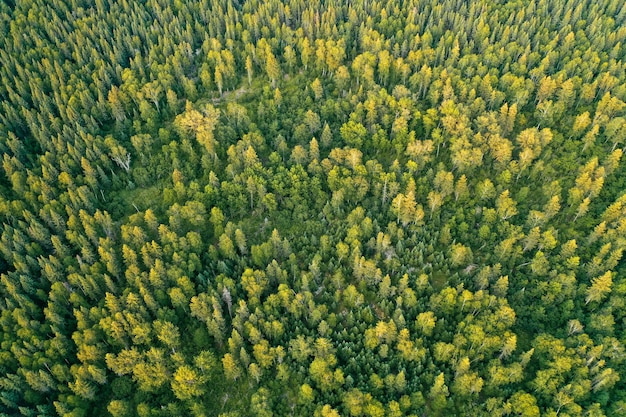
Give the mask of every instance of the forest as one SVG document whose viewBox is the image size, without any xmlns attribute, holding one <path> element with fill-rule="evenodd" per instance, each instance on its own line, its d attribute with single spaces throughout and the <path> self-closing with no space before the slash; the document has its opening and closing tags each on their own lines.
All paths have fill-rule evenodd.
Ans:
<svg viewBox="0 0 626 417">
<path fill-rule="evenodd" d="M 430 416 L 525 417 L 626 416 L 626 124 L 626 3 L 620 0 L 349 0 L 0 0 L 0 385 L 0 417 L 111 417 Z"/>
</svg>

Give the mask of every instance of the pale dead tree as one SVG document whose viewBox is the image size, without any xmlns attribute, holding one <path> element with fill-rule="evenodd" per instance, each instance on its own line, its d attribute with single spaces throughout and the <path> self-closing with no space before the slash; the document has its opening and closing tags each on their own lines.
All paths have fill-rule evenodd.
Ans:
<svg viewBox="0 0 626 417">
<path fill-rule="evenodd" d="M 568 323 L 568 336 L 582 332 L 583 328 L 583 325 L 577 320 L 570 320 Z"/>
<path fill-rule="evenodd" d="M 116 164 L 128 172 L 130 169 L 131 156 L 124 147 L 119 144 L 112 136 L 107 136 L 105 139 L 105 145 L 109 148 L 110 152 L 109 156 Z"/>
<path fill-rule="evenodd" d="M 231 308 L 232 310 L 232 300 L 230 292 L 228 289 L 229 288 L 224 287 L 222 294 L 222 298 L 223 300 L 227 305 L 229 313 L 229 315 L 232 319 Z"/>
<path fill-rule="evenodd" d="M 130 153 L 126 153 L 126 154 L 125 158 L 123 155 L 116 154 L 111 157 L 114 162 L 120 167 L 124 169 L 127 173 L 130 169 L 131 156 Z"/>
</svg>

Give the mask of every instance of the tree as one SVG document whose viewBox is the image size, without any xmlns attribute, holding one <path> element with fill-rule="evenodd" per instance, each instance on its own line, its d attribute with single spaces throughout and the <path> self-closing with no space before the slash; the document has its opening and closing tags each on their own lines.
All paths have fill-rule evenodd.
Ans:
<svg viewBox="0 0 626 417">
<path fill-rule="evenodd" d="M 316 99 L 317 100 L 321 100 L 324 92 L 323 87 L 319 79 L 315 78 L 311 84 L 311 88 L 313 92 Z"/>
<path fill-rule="evenodd" d="M 428 195 L 428 205 L 430 209 L 431 212 L 430 217 L 432 220 L 432 215 L 442 206 L 443 202 L 443 196 L 439 193 L 434 191 L 430 191 Z"/>
<path fill-rule="evenodd" d="M 112 400 L 106 408 L 113 417 L 125 417 L 130 415 L 130 410 L 128 405 L 125 401 L 119 400 Z"/>
<path fill-rule="evenodd" d="M 509 403 L 512 409 L 516 411 L 521 417 L 536 417 L 540 416 L 540 410 L 536 403 L 535 398 L 531 395 L 522 391 L 518 391 L 509 399 Z"/>
<path fill-rule="evenodd" d="M 185 112 L 176 117 L 174 124 L 181 134 L 195 136 L 195 138 L 206 150 L 211 157 L 216 158 L 217 147 L 218 145 L 214 135 L 214 131 L 219 120 L 220 112 L 211 105 L 207 103 L 200 111 L 193 109 L 191 103 L 187 102 L 186 108 Z"/>
<path fill-rule="evenodd" d="M 117 122 L 121 122 L 125 120 L 126 116 L 125 103 L 126 97 L 124 93 L 119 90 L 116 86 L 113 86 L 108 94 L 108 103 L 110 107 L 112 116 Z"/>
<path fill-rule="evenodd" d="M 347 67 L 343 65 L 338 67 L 335 76 L 335 83 L 337 87 L 343 94 L 349 85 L 350 79 L 350 75 L 349 71 Z"/>
<path fill-rule="evenodd" d="M 483 379 L 479 377 L 477 373 L 473 372 L 468 372 L 456 376 L 454 381 L 452 385 L 452 392 L 462 397 L 466 397 L 472 395 L 478 394 L 481 392 L 483 385 Z"/>
<path fill-rule="evenodd" d="M 236 362 L 233 356 L 229 352 L 223 356 L 222 361 L 224 372 L 227 379 L 235 381 L 241 376 L 241 370 L 239 366 Z"/>
<path fill-rule="evenodd" d="M 223 231 L 223 224 L 225 217 L 221 209 L 217 207 L 212 207 L 210 217 L 210 222 L 212 223 L 214 236 L 218 236 L 222 235 Z"/>
<path fill-rule="evenodd" d="M 194 359 L 194 363 L 196 367 L 200 369 L 201 373 L 204 375 L 208 374 L 213 371 L 217 363 L 215 357 L 213 353 L 209 351 L 201 351 Z"/>
<path fill-rule="evenodd" d="M 398 223 L 402 222 L 402 226 L 406 226 L 410 223 L 420 224 L 424 217 L 424 212 L 421 206 L 416 204 L 414 194 L 411 190 L 407 195 L 399 193 L 393 200 L 391 204 L 391 212 L 396 215 Z"/>
<path fill-rule="evenodd" d="M 248 367 L 248 372 L 251 377 L 257 382 L 257 384 L 260 382 L 263 372 L 261 368 L 255 363 L 251 363 Z"/>
<path fill-rule="evenodd" d="M 470 248 L 465 246 L 461 244 L 454 244 L 451 248 L 450 258 L 453 266 L 461 266 L 471 262 L 472 260 L 472 252 Z"/>
<path fill-rule="evenodd" d="M 518 213 L 515 201 L 509 197 L 509 191 L 505 189 L 496 200 L 496 208 L 498 214 L 502 220 L 506 220 L 514 216 Z"/>
<path fill-rule="evenodd" d="M 610 292 L 613 282 L 612 280 L 613 276 L 613 272 L 608 271 L 601 276 L 594 278 L 591 282 L 591 286 L 587 288 L 586 293 L 585 304 L 589 304 L 591 302 L 598 302 L 605 298 Z"/>
<path fill-rule="evenodd" d="M 320 138 L 321 144 L 323 148 L 328 148 L 331 146 L 333 139 L 331 130 L 328 124 L 326 123 L 325 122 Z"/>
<path fill-rule="evenodd" d="M 590 115 L 588 111 L 576 116 L 572 129 L 572 134 L 578 138 L 586 128 L 591 124 L 591 120 Z"/>
<path fill-rule="evenodd" d="M 178 329 L 173 323 L 169 322 L 165 322 L 157 321 L 155 324 L 155 329 L 157 333 L 157 338 L 164 344 L 170 349 L 171 347 L 173 354 L 179 345 L 179 341 L 180 337 Z"/>
<path fill-rule="evenodd" d="M 357 149 L 361 148 L 365 140 L 367 134 L 367 130 L 362 124 L 350 121 L 341 126 L 340 133 L 342 138 L 346 144 Z"/>
<path fill-rule="evenodd" d="M 218 247 L 221 255 L 229 259 L 236 259 L 236 254 L 234 245 L 230 237 L 226 234 L 222 234 L 219 239 Z"/>
<path fill-rule="evenodd" d="M 245 65 L 247 74 L 248 84 L 250 86 L 252 82 L 252 77 L 254 73 L 253 70 L 253 66 L 252 59 L 250 55 L 249 54 L 246 58 Z"/>
<path fill-rule="evenodd" d="M 327 404 L 322 407 L 321 414 L 322 417 L 339 417 L 340 415 L 337 410 L 333 409 L 330 405 Z"/>
<path fill-rule="evenodd" d="M 300 388 L 299 393 L 299 401 L 300 401 L 306 404 L 308 403 L 312 403 L 314 399 L 315 393 L 311 386 L 307 384 L 303 384 Z"/>
<path fill-rule="evenodd" d="M 454 187 L 454 197 L 455 201 L 459 201 L 459 199 L 463 199 L 468 197 L 469 195 L 469 189 L 467 185 L 467 176 L 466 178 L 464 174 L 459 177 Z"/>
<path fill-rule="evenodd" d="M 493 183 L 489 179 L 485 179 L 485 180 L 478 184 L 476 190 L 477 197 L 482 200 L 489 200 L 496 196 L 496 192 L 495 187 Z M 508 197 L 508 194 L 505 195 Z"/>
<path fill-rule="evenodd" d="M 203 375 L 198 373 L 192 368 L 186 365 L 178 368 L 174 373 L 172 383 L 171 382 L 172 389 L 176 397 L 182 400 L 187 400 L 201 395 L 206 391 L 203 385 L 205 381 Z"/>
<path fill-rule="evenodd" d="M 407 156 L 411 157 L 414 162 L 419 166 L 423 166 L 432 160 L 432 154 L 435 149 L 433 140 L 427 139 L 429 140 L 416 140 L 409 142 L 406 148 L 405 152 Z"/>
<path fill-rule="evenodd" d="M 247 291 L 249 299 L 258 301 L 261 295 L 264 291 L 268 283 L 265 273 L 262 271 L 254 270 L 247 268 L 242 275 L 241 280 L 242 285 L 245 291 Z"/>
<path fill-rule="evenodd" d="M 266 388 L 261 388 L 251 396 L 251 400 L 250 409 L 254 416 L 263 417 L 271 417 L 274 415 L 269 405 L 270 393 Z"/>
<path fill-rule="evenodd" d="M 265 51 L 266 57 L 266 71 L 268 76 L 272 83 L 272 87 L 275 88 L 276 86 L 276 82 L 280 77 L 280 67 L 278 61 L 272 52 L 269 48 Z"/>
<path fill-rule="evenodd" d="M 448 388 L 445 382 L 445 377 L 443 373 L 439 373 L 435 379 L 433 385 L 430 390 L 428 395 L 431 401 L 431 407 L 435 412 L 439 412 L 445 409 L 447 402 L 447 398 L 449 394 Z"/>
</svg>

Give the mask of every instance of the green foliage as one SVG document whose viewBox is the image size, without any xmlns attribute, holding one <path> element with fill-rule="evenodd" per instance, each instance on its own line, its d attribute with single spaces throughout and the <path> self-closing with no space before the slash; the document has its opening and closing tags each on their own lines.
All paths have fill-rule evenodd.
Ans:
<svg viewBox="0 0 626 417">
<path fill-rule="evenodd" d="M 0 263 L 0 408 L 5 415 L 275 416 L 620 415 L 626 413 L 625 339 L 626 170 L 623 159 L 626 141 L 626 8 L 616 1 L 578 2 L 382 2 L 210 1 L 160 2 L 31 0 L 0 2 Z"/>
</svg>

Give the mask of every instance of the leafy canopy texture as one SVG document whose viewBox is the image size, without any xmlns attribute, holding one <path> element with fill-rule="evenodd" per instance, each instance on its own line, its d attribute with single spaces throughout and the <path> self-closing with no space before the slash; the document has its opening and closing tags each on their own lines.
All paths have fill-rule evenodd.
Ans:
<svg viewBox="0 0 626 417">
<path fill-rule="evenodd" d="M 0 416 L 229 417 L 264 416 L 626 416 L 626 161 L 626 5 L 618 0 L 459 1 L 145 0 L 11 0 L 0 2 L 0 323 Z"/>
</svg>

